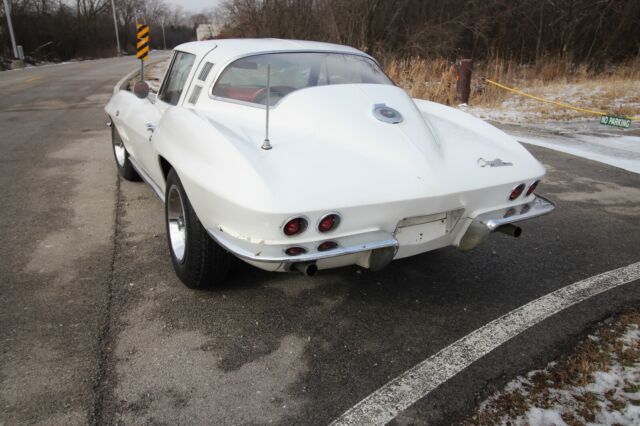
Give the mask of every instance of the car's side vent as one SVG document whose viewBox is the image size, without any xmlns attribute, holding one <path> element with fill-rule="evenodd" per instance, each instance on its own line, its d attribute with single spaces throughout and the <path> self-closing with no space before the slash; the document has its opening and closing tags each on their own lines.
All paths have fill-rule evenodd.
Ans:
<svg viewBox="0 0 640 426">
<path fill-rule="evenodd" d="M 197 101 L 202 89 L 202 86 L 198 85 L 196 85 L 193 90 L 189 99 L 188 102 L 195 105 L 196 101 Z"/>
<path fill-rule="evenodd" d="M 205 81 L 208 75 L 214 64 L 209 62 L 206 62 L 199 75 L 198 78 L 201 81 Z"/>
</svg>

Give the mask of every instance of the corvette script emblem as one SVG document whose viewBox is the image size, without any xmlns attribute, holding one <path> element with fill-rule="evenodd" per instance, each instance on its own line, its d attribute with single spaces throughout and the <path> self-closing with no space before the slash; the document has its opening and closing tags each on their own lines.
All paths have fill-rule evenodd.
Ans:
<svg viewBox="0 0 640 426">
<path fill-rule="evenodd" d="M 508 162 L 503 162 L 501 159 L 497 158 L 493 160 L 485 160 L 484 158 L 480 158 L 476 161 L 480 167 L 484 167 L 488 166 L 491 167 L 495 167 L 512 166 L 513 164 L 514 163 Z"/>
</svg>

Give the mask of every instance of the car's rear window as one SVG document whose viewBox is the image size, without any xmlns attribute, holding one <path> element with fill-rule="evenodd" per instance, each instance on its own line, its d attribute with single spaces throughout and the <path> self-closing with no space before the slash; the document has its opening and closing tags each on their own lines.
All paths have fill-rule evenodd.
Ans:
<svg viewBox="0 0 640 426">
<path fill-rule="evenodd" d="M 214 96 L 252 103 L 266 105 L 267 93 L 266 89 L 268 64 L 271 66 L 270 75 L 270 83 L 271 89 L 270 104 L 274 105 L 281 99 L 293 91 L 308 87 L 341 84 L 393 84 L 380 68 L 375 61 L 361 55 L 333 53 L 317 53 L 280 53 L 256 55 L 239 59 L 227 66 L 218 79 L 212 91 Z"/>
</svg>

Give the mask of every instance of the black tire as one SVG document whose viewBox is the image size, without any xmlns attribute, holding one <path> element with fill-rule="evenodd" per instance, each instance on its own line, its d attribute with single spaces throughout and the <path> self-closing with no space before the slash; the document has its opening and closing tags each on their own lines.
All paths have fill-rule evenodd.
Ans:
<svg viewBox="0 0 640 426">
<path fill-rule="evenodd" d="M 116 165 L 120 176 L 126 180 L 131 181 L 140 181 L 141 179 L 137 172 L 135 170 L 129 159 L 129 155 L 117 130 L 115 124 L 111 124 L 112 148 Z M 122 150 L 118 154 L 118 146 Z"/>
<path fill-rule="evenodd" d="M 165 216 L 167 239 L 172 262 L 176 274 L 187 287 L 194 289 L 199 289 L 219 285 L 225 282 L 231 264 L 232 256 L 216 243 L 209 235 L 197 217 L 176 172 L 171 168 L 167 178 L 165 197 Z M 171 191 L 177 191 L 183 215 L 182 226 L 186 231 L 184 238 L 184 249 L 182 256 L 174 251 L 170 226 L 173 226 L 174 233 L 180 221 L 176 219 L 177 203 L 176 194 Z M 170 222 L 170 213 L 173 218 Z"/>
</svg>

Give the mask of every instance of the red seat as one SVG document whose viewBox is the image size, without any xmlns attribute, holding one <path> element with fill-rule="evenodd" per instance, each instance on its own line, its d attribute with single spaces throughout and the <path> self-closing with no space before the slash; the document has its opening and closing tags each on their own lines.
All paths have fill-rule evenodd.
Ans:
<svg viewBox="0 0 640 426">
<path fill-rule="evenodd" d="M 261 87 L 245 87 L 229 86 L 224 89 L 224 97 L 249 102 L 253 102 L 256 96 L 263 88 Z"/>
</svg>

